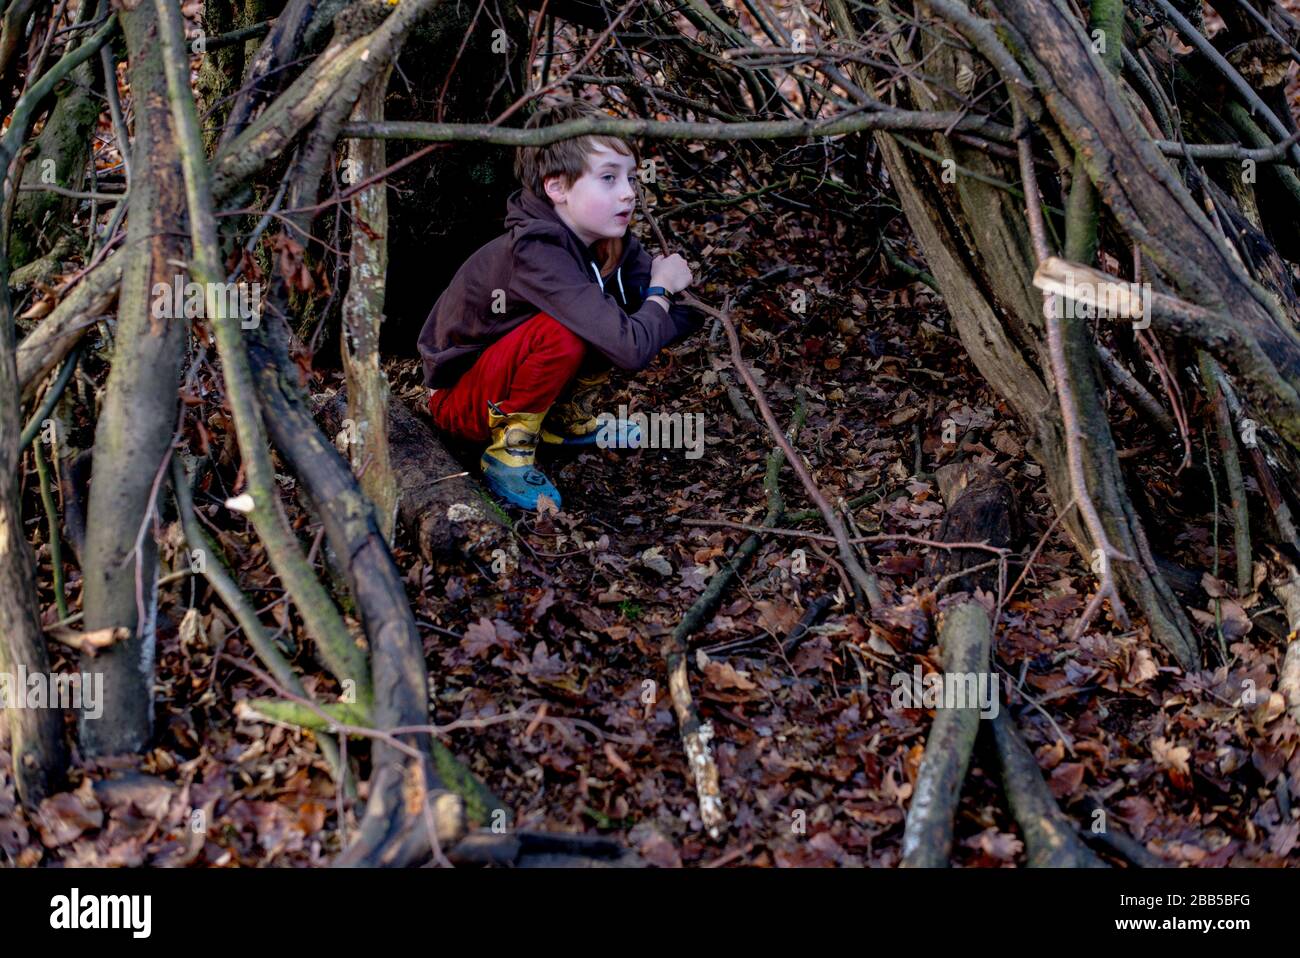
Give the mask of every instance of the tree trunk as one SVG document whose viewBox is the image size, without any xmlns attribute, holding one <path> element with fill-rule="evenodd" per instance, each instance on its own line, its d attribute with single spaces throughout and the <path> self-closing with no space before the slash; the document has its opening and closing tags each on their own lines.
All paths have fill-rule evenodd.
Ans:
<svg viewBox="0 0 1300 958">
<path fill-rule="evenodd" d="M 376 509 L 377 521 L 387 541 L 391 543 L 396 519 L 397 493 L 391 466 L 387 431 L 388 381 L 380 366 L 379 340 L 384 318 L 384 296 L 388 256 L 388 223 L 387 184 L 382 181 L 357 193 L 351 200 L 352 220 L 349 284 L 343 307 L 343 364 L 347 382 L 349 435 L 348 456 L 363 490 Z M 386 152 L 383 140 L 349 140 L 345 182 L 360 182 L 384 169 Z M 377 75 L 363 90 L 351 115 L 352 120 L 382 119 L 385 94 L 392 68 Z"/>
<path fill-rule="evenodd" d="M 130 57 L 136 117 L 132 190 L 122 276 L 112 368 L 96 430 L 86 538 L 84 606 L 86 628 L 128 627 L 132 638 L 95 657 L 83 656 L 82 669 L 104 673 L 104 714 L 93 720 L 83 713 L 79 731 L 83 752 L 90 756 L 140 751 L 152 733 L 156 613 L 156 545 L 148 519 L 157 504 L 151 497 L 177 425 L 179 371 L 187 336 L 186 319 L 154 316 L 154 283 L 172 285 L 174 277 L 185 272 L 189 246 L 177 225 L 185 223 L 184 186 L 168 104 L 153 3 L 144 2 L 121 14 Z"/>
</svg>

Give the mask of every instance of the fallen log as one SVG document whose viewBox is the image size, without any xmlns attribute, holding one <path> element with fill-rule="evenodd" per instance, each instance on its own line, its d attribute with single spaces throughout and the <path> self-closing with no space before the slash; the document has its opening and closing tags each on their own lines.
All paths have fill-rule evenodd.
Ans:
<svg viewBox="0 0 1300 958">
<path fill-rule="evenodd" d="M 633 851 L 604 836 L 569 835 L 521 831 L 502 835 L 489 832 L 476 832 L 469 835 L 448 852 L 448 858 L 454 865 L 487 865 L 522 868 L 645 868 L 648 864 Z"/>
<path fill-rule="evenodd" d="M 989 466 L 971 463 L 952 463 L 939 468 L 935 477 L 946 508 L 937 538 L 944 542 L 986 542 L 992 547 L 1009 548 L 1018 535 L 1017 513 L 1013 488 L 999 471 Z M 932 552 L 927 563 L 927 574 L 938 579 L 954 577 L 939 587 L 940 594 L 972 591 L 977 587 L 987 591 L 995 590 L 997 582 L 996 569 L 988 568 L 989 552 L 975 549 L 939 549 Z M 976 566 L 985 566 L 979 573 L 957 574 Z"/>
<path fill-rule="evenodd" d="M 972 751 L 978 734 L 981 714 L 978 706 L 952 708 L 941 705 L 936 711 L 908 811 L 903 841 L 903 867 L 946 867 L 952 846 L 954 817 Z M 958 675 L 984 675 L 988 673 L 991 640 L 990 619 L 983 605 L 964 600 L 943 614 L 939 633 L 946 687 Z"/>
<path fill-rule="evenodd" d="M 1095 831 L 1090 827 L 1081 828 L 1080 833 L 1084 840 L 1109 852 L 1116 855 L 1138 868 L 1162 868 L 1173 867 L 1171 863 L 1153 853 L 1115 824 L 1103 805 L 1092 796 L 1086 796 L 1082 801 L 1083 809 L 1091 820 L 1100 810 L 1105 827 Z"/>
<path fill-rule="evenodd" d="M 490 548 L 503 540 L 508 529 L 500 511 L 494 508 L 489 495 L 435 435 L 433 430 L 400 401 L 394 398 L 389 401 L 388 433 L 391 465 L 398 492 L 398 521 L 415 536 L 421 555 L 428 561 L 439 555 L 455 555 Z M 336 437 L 336 443 L 350 441 L 345 395 L 340 392 L 315 399 L 316 413 L 328 435 Z"/>
<path fill-rule="evenodd" d="M 945 694 L 930 731 L 909 808 L 903 840 L 903 867 L 947 867 L 953 839 L 953 820 L 980 724 L 981 708 L 977 701 L 955 708 L 956 696 L 950 696 L 950 685 L 975 677 L 975 689 L 998 686 L 985 681 L 990 672 L 991 620 L 985 606 L 969 597 L 975 588 L 991 591 L 998 580 L 993 569 L 962 575 L 964 569 L 988 565 L 986 552 L 972 549 L 942 549 L 932 554 L 928 566 L 930 574 L 940 576 L 938 590 L 958 593 L 940 616 L 939 637 Z M 1016 524 L 1014 493 L 1006 479 L 992 467 L 956 462 L 938 469 L 936 477 L 947 508 L 937 537 L 944 542 L 988 542 L 993 546 L 1010 547 Z"/>
<path fill-rule="evenodd" d="M 904 867 L 946 866 L 952 842 L 954 816 L 972 750 L 979 731 L 980 708 L 968 706 L 938 708 L 915 784 L 904 835 Z M 1059 810 L 1013 720 L 993 702 L 993 732 L 1009 806 L 1023 836 L 1030 866 L 1105 867 L 1080 839 L 1072 822 Z M 939 627 L 941 655 L 945 671 L 945 706 L 951 705 L 946 688 L 954 673 L 962 678 L 976 676 L 976 689 L 990 668 L 991 622 L 985 606 L 973 600 L 967 590 L 996 588 L 996 570 L 985 568 L 976 573 L 973 566 L 986 564 L 987 553 L 977 550 L 941 550 L 945 555 L 931 557 L 927 571 L 939 577 L 938 590 L 956 593 L 946 600 Z M 947 507 L 938 538 L 944 542 L 986 542 L 997 547 L 1012 547 L 1019 531 L 1014 494 L 1009 482 L 994 468 L 971 463 L 953 463 L 940 468 L 935 475 Z"/>
<path fill-rule="evenodd" d="M 1043 778 L 1037 762 L 1019 733 L 1014 719 L 1003 711 L 992 722 L 997 752 L 1001 766 L 1004 787 L 1012 813 L 1022 831 L 1029 867 L 1107 867 L 1080 839 L 1073 824 L 1058 808 Z"/>
</svg>

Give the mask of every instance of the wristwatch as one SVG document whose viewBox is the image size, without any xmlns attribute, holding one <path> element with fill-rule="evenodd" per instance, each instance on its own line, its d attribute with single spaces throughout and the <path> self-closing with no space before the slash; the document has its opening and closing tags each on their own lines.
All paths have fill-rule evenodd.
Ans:
<svg viewBox="0 0 1300 958">
<path fill-rule="evenodd" d="M 663 286 L 654 286 L 646 289 L 643 298 L 646 299 L 654 295 L 658 295 L 668 299 L 671 304 L 673 301 L 673 294 L 668 291 Z"/>
</svg>

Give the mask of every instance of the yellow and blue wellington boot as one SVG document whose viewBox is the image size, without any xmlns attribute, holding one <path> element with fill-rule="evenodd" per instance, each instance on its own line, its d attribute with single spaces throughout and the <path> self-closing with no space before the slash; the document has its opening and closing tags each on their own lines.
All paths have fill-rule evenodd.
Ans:
<svg viewBox="0 0 1300 958">
<path fill-rule="evenodd" d="M 541 433 L 541 441 L 549 446 L 576 447 L 596 445 L 603 426 L 602 420 L 593 413 L 596 398 L 601 388 L 610 378 L 610 370 L 605 370 L 576 378 L 569 398 L 551 407 L 547 414 Z M 640 444 L 641 432 L 637 424 L 622 420 L 612 425 L 617 431 L 612 434 L 609 428 L 604 429 L 609 448 L 636 448 Z"/>
<path fill-rule="evenodd" d="M 488 422 L 492 440 L 480 459 L 484 478 L 491 491 L 509 503 L 531 511 L 537 508 L 539 497 L 545 495 L 560 509 L 562 499 L 553 484 L 535 466 L 535 454 L 544 413 L 504 412 L 494 403 L 489 402 Z"/>
</svg>

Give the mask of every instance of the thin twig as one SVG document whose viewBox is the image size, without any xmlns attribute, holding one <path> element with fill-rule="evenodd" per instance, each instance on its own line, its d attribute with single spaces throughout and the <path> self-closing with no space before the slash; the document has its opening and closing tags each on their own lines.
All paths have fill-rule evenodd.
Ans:
<svg viewBox="0 0 1300 958">
<path fill-rule="evenodd" d="M 948 549 L 974 549 L 983 550 L 1000 556 L 1013 554 L 1012 550 L 990 545 L 987 541 L 975 542 L 946 542 L 900 533 L 882 533 L 849 537 L 845 540 L 851 544 L 901 541 L 919 545 Z M 731 528 L 743 531 L 783 536 L 804 538 L 824 542 L 837 542 L 836 538 L 832 535 L 788 528 L 763 526 L 723 520 L 693 519 L 682 519 L 684 525 Z"/>
</svg>

